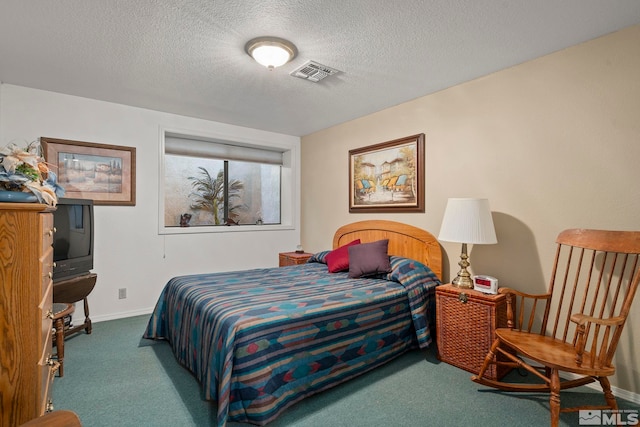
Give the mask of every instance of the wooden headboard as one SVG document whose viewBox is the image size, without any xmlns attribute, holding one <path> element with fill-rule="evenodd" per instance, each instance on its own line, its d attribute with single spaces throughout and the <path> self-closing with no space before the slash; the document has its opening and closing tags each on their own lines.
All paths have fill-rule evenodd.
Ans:
<svg viewBox="0 0 640 427">
<path fill-rule="evenodd" d="M 392 221 L 382 220 L 369 220 L 352 223 L 342 226 L 335 232 L 333 240 L 333 249 L 359 238 L 363 244 L 383 239 L 389 239 L 388 254 L 414 259 L 426 265 L 441 279 L 442 275 L 442 253 L 440 245 L 435 237 L 430 233 L 424 230 L 410 225 Z"/>
</svg>

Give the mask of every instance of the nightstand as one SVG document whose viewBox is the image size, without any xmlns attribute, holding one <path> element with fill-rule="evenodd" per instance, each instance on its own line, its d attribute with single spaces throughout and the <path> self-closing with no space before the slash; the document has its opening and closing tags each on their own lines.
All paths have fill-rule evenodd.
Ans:
<svg viewBox="0 0 640 427">
<path fill-rule="evenodd" d="M 468 289 L 461 289 L 450 284 L 436 287 L 436 306 L 437 342 L 438 356 L 440 360 L 478 375 L 482 364 L 495 338 L 495 328 L 507 327 L 506 304 L 506 295 L 490 295 Z M 510 371 L 508 367 L 491 364 L 486 373 L 487 377 L 494 379 L 500 379 Z"/>
<path fill-rule="evenodd" d="M 305 252 L 299 253 L 301 252 L 284 252 L 279 254 L 279 267 L 303 264 L 307 262 L 307 260 L 314 254 Z"/>
</svg>

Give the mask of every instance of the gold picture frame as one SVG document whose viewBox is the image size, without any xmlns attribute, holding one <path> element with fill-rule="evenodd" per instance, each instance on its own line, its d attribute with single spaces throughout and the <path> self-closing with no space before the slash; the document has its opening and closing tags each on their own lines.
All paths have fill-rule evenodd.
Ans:
<svg viewBox="0 0 640 427">
<path fill-rule="evenodd" d="M 425 137 L 423 133 L 349 151 L 349 213 L 387 213 L 410 212 L 425 212 L 424 184 L 424 143 Z"/>
<path fill-rule="evenodd" d="M 49 166 L 58 175 L 58 184 L 65 189 L 65 197 L 73 198 L 92 199 L 95 205 L 122 205 L 135 206 L 136 200 L 136 149 L 132 147 L 41 137 L 40 142 L 42 146 L 44 157 Z"/>
</svg>

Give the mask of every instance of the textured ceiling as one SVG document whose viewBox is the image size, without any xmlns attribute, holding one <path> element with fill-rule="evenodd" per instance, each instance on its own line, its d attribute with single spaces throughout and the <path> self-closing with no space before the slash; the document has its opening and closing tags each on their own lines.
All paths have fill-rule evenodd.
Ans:
<svg viewBox="0 0 640 427">
<path fill-rule="evenodd" d="M 0 82 L 53 91 L 249 127 L 300 136 L 380 110 L 594 38 L 640 22 L 640 1 L 636 0 L 194 0 L 0 0 Z M 243 50 L 249 39 L 265 34 L 286 38 L 295 44 L 300 52 L 294 61 L 271 72 L 252 61 Z M 311 59 L 343 72 L 315 84 L 292 77 L 288 73 Z"/>
</svg>

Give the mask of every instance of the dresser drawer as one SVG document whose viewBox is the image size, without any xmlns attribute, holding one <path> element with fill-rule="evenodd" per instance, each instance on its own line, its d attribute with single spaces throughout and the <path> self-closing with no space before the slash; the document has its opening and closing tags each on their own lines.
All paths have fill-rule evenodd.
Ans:
<svg viewBox="0 0 640 427">
<path fill-rule="evenodd" d="M 39 342 L 41 347 L 40 350 L 41 351 L 40 358 L 46 357 L 46 354 L 52 352 L 52 336 L 53 324 L 52 320 L 53 312 L 53 287 L 51 282 L 44 294 L 41 302 L 38 308 L 39 310 L 41 321 L 41 337 Z"/>
<path fill-rule="evenodd" d="M 49 247 L 43 254 L 41 261 L 40 269 L 41 273 L 41 291 L 43 295 L 52 283 L 53 273 L 53 262 L 52 258 L 53 254 L 53 248 Z"/>
<path fill-rule="evenodd" d="M 41 227 L 43 237 L 42 242 L 42 253 L 45 253 L 47 248 L 52 247 L 53 241 L 54 232 L 53 213 L 41 213 L 42 229 Z"/>
<path fill-rule="evenodd" d="M 39 415 L 43 415 L 45 412 L 49 412 L 52 407 L 51 400 L 52 383 L 58 366 L 57 362 L 52 359 L 52 343 L 53 335 L 50 330 L 44 347 L 45 351 L 38 364 L 38 368 L 40 372 L 40 385 L 39 393 L 37 394 L 39 402 Z"/>
</svg>

